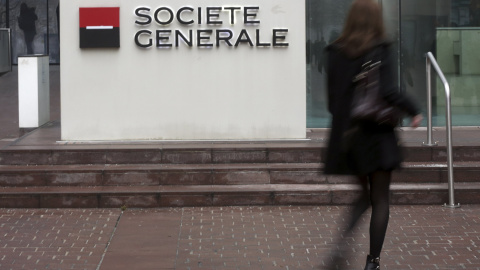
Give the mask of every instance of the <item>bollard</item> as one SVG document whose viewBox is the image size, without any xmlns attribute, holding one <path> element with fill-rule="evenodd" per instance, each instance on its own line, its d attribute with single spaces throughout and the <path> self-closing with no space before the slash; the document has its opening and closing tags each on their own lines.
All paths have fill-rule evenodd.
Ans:
<svg viewBox="0 0 480 270">
<path fill-rule="evenodd" d="M 49 63 L 49 59 L 48 55 L 27 55 L 18 57 L 18 88 L 19 110 L 19 128 L 35 128 L 44 124 L 50 120 L 50 106 Z"/>
</svg>

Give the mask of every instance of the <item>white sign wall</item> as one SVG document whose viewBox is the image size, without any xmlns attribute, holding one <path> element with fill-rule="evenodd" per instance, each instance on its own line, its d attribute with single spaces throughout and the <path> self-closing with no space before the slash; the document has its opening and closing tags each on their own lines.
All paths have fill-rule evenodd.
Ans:
<svg viewBox="0 0 480 270">
<path fill-rule="evenodd" d="M 202 140 L 287 139 L 306 138 L 305 6 L 302 0 L 169 0 L 61 0 L 61 100 L 62 140 Z M 119 7 L 120 25 L 120 48 L 79 48 L 79 11 L 80 7 Z M 110 26 L 94 26 L 106 29 Z"/>
</svg>

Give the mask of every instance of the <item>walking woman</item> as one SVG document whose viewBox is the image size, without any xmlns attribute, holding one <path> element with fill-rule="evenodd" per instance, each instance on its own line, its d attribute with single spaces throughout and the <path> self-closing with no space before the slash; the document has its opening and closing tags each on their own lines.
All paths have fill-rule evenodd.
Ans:
<svg viewBox="0 0 480 270">
<path fill-rule="evenodd" d="M 419 108 L 413 100 L 398 90 L 395 80 L 393 63 L 389 44 L 386 40 L 381 10 L 378 4 L 372 0 L 355 0 L 350 8 L 343 31 L 338 39 L 327 47 L 328 99 L 328 108 L 332 116 L 331 129 L 325 163 L 325 174 L 355 175 L 362 190 L 361 195 L 355 203 L 349 215 L 345 220 L 344 237 L 349 235 L 364 212 L 372 205 L 370 225 L 370 248 L 365 270 L 380 269 L 380 255 L 384 241 L 389 218 L 389 198 L 391 175 L 393 170 L 399 167 L 402 159 L 394 127 L 366 121 L 355 121 L 350 118 L 350 111 L 353 93 L 355 86 L 352 80 L 360 71 L 362 65 L 374 49 L 378 54 L 381 62 L 380 67 L 380 90 L 384 99 L 389 103 L 396 106 L 411 117 L 411 126 L 416 127 L 421 123 L 422 119 Z M 337 269 L 335 264 L 343 262 L 342 252 L 337 251 L 333 256 L 329 269 Z M 337 243 L 341 246 L 343 241 L 338 237 Z"/>
</svg>

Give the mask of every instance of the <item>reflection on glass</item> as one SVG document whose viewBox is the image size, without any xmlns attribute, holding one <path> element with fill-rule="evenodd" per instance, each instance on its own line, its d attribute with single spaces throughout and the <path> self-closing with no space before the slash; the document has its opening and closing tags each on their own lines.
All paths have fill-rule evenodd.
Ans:
<svg viewBox="0 0 480 270">
<path fill-rule="evenodd" d="M 48 9 L 49 13 L 48 28 L 48 48 L 50 63 L 60 63 L 60 37 L 59 33 L 60 33 L 59 10 L 59 0 L 49 0 L 48 3 L 49 4 Z"/>
<path fill-rule="evenodd" d="M 36 34 L 37 34 L 36 29 L 36 21 L 38 20 L 38 16 L 35 12 L 35 6 L 30 7 L 25 3 L 20 4 L 20 12 L 17 18 L 18 26 L 23 32 L 24 39 L 25 41 L 25 45 L 27 49 L 27 54 L 34 54 L 33 45 L 33 41 Z"/>
<path fill-rule="evenodd" d="M 8 0 L 8 12 L 7 9 L 6 0 L 0 0 L 0 24 L 7 25 L 6 18 L 7 16 L 9 19 L 8 25 L 11 29 L 12 39 L 12 54 L 14 64 L 17 64 L 17 59 L 19 55 L 32 54 L 49 54 L 51 63 L 59 63 L 59 40 L 58 36 L 59 30 L 59 24 L 57 17 L 56 9 L 60 0 Z M 2 9 L 5 10 L 2 14 Z"/>
<path fill-rule="evenodd" d="M 46 9 L 46 0 L 35 1 L 29 0 L 9 0 L 9 16 L 10 20 L 9 24 L 11 29 L 12 37 L 12 51 L 14 62 L 15 64 L 19 55 L 44 53 L 42 49 L 43 45 L 43 41 L 42 36 L 46 29 L 43 22 L 45 20 L 42 15 Z"/>
<path fill-rule="evenodd" d="M 330 126 L 330 116 L 327 110 L 326 97 L 326 77 L 324 52 L 325 46 L 337 38 L 342 30 L 344 19 L 347 13 L 352 0 L 323 1 L 313 0 L 307 0 L 307 58 L 306 60 L 307 64 L 307 128 L 321 128 Z"/>
<path fill-rule="evenodd" d="M 324 51 L 325 46 L 335 40 L 340 34 L 343 28 L 344 21 L 353 0 L 340 0 L 336 1 L 314 0 L 308 0 L 307 3 L 307 109 L 307 128 L 322 128 L 329 127 L 330 123 L 330 114 L 328 113 L 326 101 L 326 81 Z M 383 9 L 386 28 L 389 38 L 393 43 L 393 52 L 398 56 L 399 25 L 399 4 L 398 0 L 379 1 Z M 413 79 L 409 78 L 411 85 Z M 410 63 L 406 66 L 410 68 Z"/>
<path fill-rule="evenodd" d="M 0 0 L 0 28 L 7 28 L 7 21 L 6 4 L 6 0 Z"/>
<path fill-rule="evenodd" d="M 429 51 L 434 54 L 451 87 L 452 114 L 452 124 L 456 126 L 463 126 L 480 125 L 478 117 L 480 110 L 480 95 L 477 87 L 480 83 L 480 64 L 478 50 L 480 43 L 480 0 L 430 0 L 426 1 L 402 0 L 400 12 L 401 37 L 400 42 L 401 47 L 400 68 L 401 84 L 403 89 L 420 99 L 425 109 L 426 98 L 425 87 L 426 83 L 425 62 L 425 53 Z M 445 94 L 443 85 L 434 72 L 432 84 L 434 90 L 432 99 L 433 109 L 433 126 L 445 126 Z"/>
</svg>

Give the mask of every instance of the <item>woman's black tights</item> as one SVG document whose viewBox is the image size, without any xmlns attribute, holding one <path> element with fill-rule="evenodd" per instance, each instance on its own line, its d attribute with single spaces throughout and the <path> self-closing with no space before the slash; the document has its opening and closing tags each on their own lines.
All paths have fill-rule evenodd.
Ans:
<svg viewBox="0 0 480 270">
<path fill-rule="evenodd" d="M 369 232 L 370 236 L 370 255 L 375 258 L 380 256 L 385 237 L 389 219 L 389 199 L 391 176 L 391 171 L 377 171 L 366 176 L 358 177 L 359 180 L 362 187 L 362 194 L 356 202 L 354 207 L 349 217 L 346 230 L 347 235 L 351 233 L 361 216 L 368 208 L 371 204 L 372 209 Z"/>
</svg>

